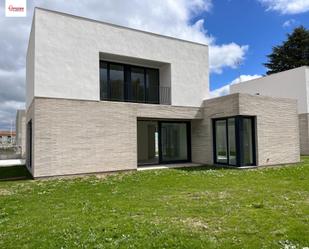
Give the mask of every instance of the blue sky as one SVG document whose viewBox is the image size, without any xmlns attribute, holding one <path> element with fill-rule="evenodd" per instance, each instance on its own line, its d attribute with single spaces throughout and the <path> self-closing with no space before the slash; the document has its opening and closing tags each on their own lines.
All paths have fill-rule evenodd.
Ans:
<svg viewBox="0 0 309 249">
<path fill-rule="evenodd" d="M 40 7 L 134 28 L 202 43 L 209 44 L 210 80 L 210 90 L 218 89 L 212 92 L 211 96 L 219 96 L 228 93 L 230 82 L 244 81 L 265 74 L 266 70 L 262 64 L 267 61 L 266 55 L 270 53 L 272 47 L 281 43 L 286 37 L 286 33 L 292 32 L 293 28 L 301 24 L 309 28 L 309 0 L 126 0 L 27 0 L 27 17 L 14 18 L 5 16 L 5 0 L 0 2 L 0 124 L 0 129 L 10 129 L 11 120 L 15 120 L 16 110 L 25 108 L 25 81 L 26 53 L 33 13 L 35 7 Z M 237 65 L 241 62 L 241 66 Z"/>
<path fill-rule="evenodd" d="M 211 90 L 221 87 L 237 78 L 239 74 L 244 75 L 264 75 L 267 69 L 261 64 L 267 61 L 266 55 L 270 53 L 273 46 L 280 44 L 286 39 L 286 34 L 291 32 L 297 26 L 302 25 L 309 28 L 309 12 L 294 14 L 283 14 L 278 11 L 267 10 L 260 2 L 252 0 L 233 0 L 227 1 L 222 0 L 214 2 L 211 11 L 203 13 L 203 18 L 205 18 L 205 27 L 211 35 L 215 36 L 217 44 L 228 43 L 232 41 L 241 44 L 250 45 L 242 65 L 237 69 L 227 68 L 220 74 L 212 73 L 210 77 L 210 86 Z M 283 24 L 289 20 L 290 25 Z"/>
</svg>

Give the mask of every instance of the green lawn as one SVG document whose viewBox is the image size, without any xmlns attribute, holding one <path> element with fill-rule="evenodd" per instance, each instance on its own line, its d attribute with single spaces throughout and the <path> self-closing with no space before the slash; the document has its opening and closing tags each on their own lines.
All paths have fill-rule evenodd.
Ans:
<svg viewBox="0 0 309 249">
<path fill-rule="evenodd" d="M 253 170 L 240 170 L 220 169 L 214 170 L 209 168 L 161 170 L 127 173 L 121 173 L 106 177 L 90 177 L 67 179 L 0 181 L 0 248 L 36 248 L 191 248 L 298 248 L 309 247 L 309 157 L 302 157 L 303 162 L 296 166 L 281 167 Z M 6 171 L 0 168 L 0 175 Z"/>
</svg>

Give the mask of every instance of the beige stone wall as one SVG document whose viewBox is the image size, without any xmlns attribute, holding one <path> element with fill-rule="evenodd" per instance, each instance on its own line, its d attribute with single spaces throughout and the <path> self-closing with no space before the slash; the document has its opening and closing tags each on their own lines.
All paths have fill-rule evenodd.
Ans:
<svg viewBox="0 0 309 249">
<path fill-rule="evenodd" d="M 299 162 L 300 158 L 299 143 L 299 134 L 297 114 L 297 102 L 289 99 L 276 98 L 257 96 L 246 94 L 232 94 L 227 96 L 211 99 L 204 102 L 204 120 L 192 121 L 192 161 L 199 163 L 214 164 L 213 154 L 212 118 L 226 117 L 238 115 L 243 115 L 256 116 L 256 129 L 257 165 L 260 166 Z"/>
<path fill-rule="evenodd" d="M 144 118 L 151 117 L 155 118 L 184 119 L 190 119 L 201 118 L 201 114 L 199 108 L 165 106 L 115 102 L 84 101 L 42 98 L 35 98 L 34 103 L 35 112 L 34 116 L 35 128 L 34 142 L 35 146 L 34 159 L 35 168 L 34 173 L 34 177 L 39 177 L 57 175 L 75 174 L 123 170 L 133 170 L 137 168 L 137 118 Z"/>
<path fill-rule="evenodd" d="M 191 107 L 181 107 L 157 105 L 100 101 L 86 101 L 44 98 L 35 98 L 27 113 L 27 121 L 32 119 L 34 131 L 33 136 L 33 166 L 32 173 L 34 177 L 75 174 L 124 170 L 135 170 L 137 166 L 137 119 L 148 119 L 191 120 L 192 161 L 198 163 L 213 164 L 212 118 L 226 117 L 238 115 L 245 115 L 256 116 L 257 136 L 257 165 L 270 165 L 286 163 L 294 163 L 299 161 L 299 138 L 298 121 L 296 107 L 296 101 L 285 99 L 281 99 L 243 94 L 233 94 L 228 96 L 208 100 L 204 101 L 204 107 L 199 108 Z"/>
<path fill-rule="evenodd" d="M 298 123 L 297 104 L 296 100 L 280 98 L 276 98 L 261 96 L 257 96 L 246 94 L 239 94 L 239 115 L 252 115 L 256 116 L 257 149 L 257 164 L 261 166 L 270 165 L 300 162 L 299 130 Z"/>
<path fill-rule="evenodd" d="M 305 114 L 300 114 L 298 115 L 299 123 L 300 144 L 300 151 L 301 155 L 309 155 L 309 128 L 308 124 L 309 118 L 309 114 L 307 113 L 303 113 Z"/>
</svg>

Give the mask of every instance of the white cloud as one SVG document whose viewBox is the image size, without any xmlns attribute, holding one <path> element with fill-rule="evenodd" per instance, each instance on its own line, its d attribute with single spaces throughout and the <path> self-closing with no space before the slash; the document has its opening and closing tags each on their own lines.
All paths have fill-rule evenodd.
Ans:
<svg viewBox="0 0 309 249">
<path fill-rule="evenodd" d="M 210 52 L 209 50 L 211 60 L 210 67 L 211 71 L 217 73 L 222 73 L 222 69 L 225 67 L 235 68 L 244 60 L 245 56 L 245 54 L 249 48 L 248 45 L 242 46 L 240 46 L 234 43 L 229 43 L 231 44 L 226 44 L 218 46 L 219 45 L 211 45 L 210 48 Z"/>
<path fill-rule="evenodd" d="M 230 91 L 230 84 L 226 84 L 228 85 L 225 85 L 210 92 L 210 97 L 212 98 L 228 95 Z"/>
<path fill-rule="evenodd" d="M 265 7 L 266 5 L 267 10 L 277 11 L 283 14 L 296 14 L 303 13 L 309 11 L 309 0 L 259 0 Z"/>
<path fill-rule="evenodd" d="M 296 22 L 294 19 L 290 19 L 286 21 L 282 24 L 282 27 L 287 28 L 288 28 L 294 25 Z"/>
<path fill-rule="evenodd" d="M 210 92 L 211 99 L 212 98 L 218 97 L 222 96 L 227 95 L 230 93 L 230 85 L 236 84 L 238 83 L 247 81 L 262 77 L 263 76 L 259 75 L 255 74 L 256 75 L 241 75 L 226 85 L 223 86 Z"/>
<path fill-rule="evenodd" d="M 216 43 L 215 38 L 210 35 L 204 28 L 204 19 L 199 17 L 205 12 L 212 11 L 212 0 L 142 0 L 132 0 L 128 1 L 118 0 L 84 0 L 74 1 L 52 0 L 33 0 L 28 2 L 27 8 L 28 12 L 26 18 L 6 18 L 4 14 L 4 1 L 0 2 L 0 97 L 0 112 L 3 105 L 4 101 L 10 101 L 23 102 L 25 98 L 25 93 L 24 89 L 25 83 L 25 58 L 31 22 L 34 6 L 41 7 L 108 22 L 152 32 L 202 43 L 209 44 L 210 52 L 210 68 L 213 73 L 221 73 L 225 67 L 236 68 L 239 62 L 244 60 L 248 46 L 243 46 L 233 43 L 220 45 Z"/>
</svg>

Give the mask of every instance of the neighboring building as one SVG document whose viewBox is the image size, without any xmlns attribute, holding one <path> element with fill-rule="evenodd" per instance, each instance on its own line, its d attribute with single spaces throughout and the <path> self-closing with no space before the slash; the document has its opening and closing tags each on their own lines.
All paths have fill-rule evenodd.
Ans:
<svg viewBox="0 0 309 249">
<path fill-rule="evenodd" d="M 300 146 L 301 154 L 305 155 L 309 155 L 309 67 L 306 66 L 301 67 L 274 74 L 264 77 L 236 84 L 230 86 L 230 93 L 246 93 L 256 95 L 261 95 L 273 97 L 278 97 L 296 99 L 298 102 L 298 116 L 299 120 L 300 142 Z"/>
<path fill-rule="evenodd" d="M 15 132 L 7 131 L 0 131 L 0 146 L 10 146 L 15 145 L 15 136 L 16 136 Z"/>
<path fill-rule="evenodd" d="M 189 162 L 239 166 L 257 166 L 299 162 L 299 145 L 297 111 L 297 104 L 295 100 L 236 94 L 209 100 L 209 82 L 208 47 L 204 45 L 96 21 L 57 12 L 35 8 L 27 55 L 27 92 L 26 103 L 27 141 L 27 166 L 34 177 L 77 174 L 125 170 L 135 170 L 141 165 Z"/>
<path fill-rule="evenodd" d="M 25 110 L 17 110 L 16 117 L 16 145 L 20 151 L 22 159 L 23 158 L 25 158 L 26 148 L 26 114 Z"/>
</svg>

